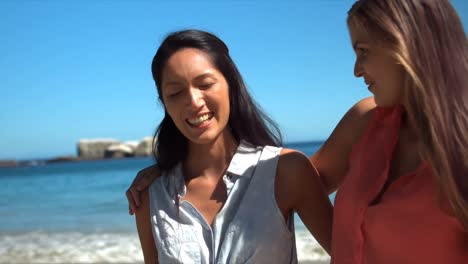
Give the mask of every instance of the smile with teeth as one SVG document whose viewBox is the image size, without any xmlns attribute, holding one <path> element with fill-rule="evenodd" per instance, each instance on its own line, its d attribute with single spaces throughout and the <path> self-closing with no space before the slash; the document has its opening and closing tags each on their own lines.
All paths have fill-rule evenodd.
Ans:
<svg viewBox="0 0 468 264">
<path fill-rule="evenodd" d="M 187 121 L 190 125 L 194 126 L 198 126 L 208 121 L 213 117 L 213 113 L 208 113 L 192 118 L 187 119 Z"/>
</svg>

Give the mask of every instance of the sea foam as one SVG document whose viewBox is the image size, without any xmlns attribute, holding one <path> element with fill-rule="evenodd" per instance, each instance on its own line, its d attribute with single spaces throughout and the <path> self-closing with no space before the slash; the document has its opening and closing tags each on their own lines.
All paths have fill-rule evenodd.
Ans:
<svg viewBox="0 0 468 264">
<path fill-rule="evenodd" d="M 0 263 L 143 263 L 143 257 L 137 233 L 90 233 L 68 232 L 59 233 L 36 231 L 27 233 L 13 234 L 0 234 Z M 325 251 L 321 248 L 312 236 L 307 231 L 300 228 L 296 233 L 296 241 L 299 261 L 307 261 L 328 260 L 329 258 Z"/>
</svg>

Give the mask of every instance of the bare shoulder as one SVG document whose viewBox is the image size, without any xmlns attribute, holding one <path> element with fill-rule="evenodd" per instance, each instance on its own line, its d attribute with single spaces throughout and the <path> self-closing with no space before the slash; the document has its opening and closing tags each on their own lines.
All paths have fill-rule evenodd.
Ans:
<svg viewBox="0 0 468 264">
<path fill-rule="evenodd" d="M 283 148 L 280 153 L 278 164 L 278 172 L 282 172 L 287 171 L 287 172 L 300 171 L 302 168 L 310 166 L 310 162 L 307 156 L 303 153 L 297 150 L 287 148 Z"/>
<path fill-rule="evenodd" d="M 275 182 L 275 192 L 278 205 L 286 217 L 288 212 L 295 211 L 303 213 L 307 211 L 315 212 L 315 210 L 321 210 L 320 215 L 328 215 L 331 207 L 327 208 L 329 201 L 321 182 L 317 171 L 306 155 L 296 150 L 284 148 L 281 152 L 279 158 Z M 324 210 L 328 212 L 323 214 Z"/>
<path fill-rule="evenodd" d="M 295 162 L 299 161 L 303 159 L 304 156 L 307 160 L 307 157 L 303 153 L 297 150 L 293 149 L 286 148 L 282 148 L 280 154 L 280 158 L 281 160 L 285 160 L 288 162 Z"/>
<path fill-rule="evenodd" d="M 375 101 L 373 96 L 369 96 L 371 97 L 364 98 L 357 102 L 352 108 L 353 108 L 359 111 L 367 111 L 376 107 Z"/>
<path fill-rule="evenodd" d="M 350 108 L 343 118 L 344 119 L 348 119 L 344 121 L 348 121 L 349 125 L 354 125 L 354 126 L 362 128 L 366 126 L 372 115 L 376 107 L 376 105 L 373 97 L 369 97 L 359 101 L 354 105 Z"/>
<path fill-rule="evenodd" d="M 351 107 L 339 122 L 329 137 L 321 147 L 310 159 L 319 172 L 323 184 L 327 192 L 330 193 L 337 189 L 341 183 L 348 169 L 348 163 L 350 154 L 353 147 L 361 138 L 376 108 L 376 105 L 373 97 L 369 97 L 361 100 Z"/>
<path fill-rule="evenodd" d="M 283 149 L 279 158 L 275 190 L 278 205 L 285 216 L 292 211 L 297 212 L 303 223 L 316 239 L 329 254 L 331 251 L 331 244 L 332 224 L 333 208 L 320 180 L 318 173 L 308 158 L 302 153 L 298 151 L 290 149 Z"/>
<path fill-rule="evenodd" d="M 365 129 L 371 118 L 376 109 L 376 105 L 373 97 L 369 97 L 359 101 L 354 105 L 350 108 L 340 121 L 330 136 L 327 140 L 324 145 L 332 144 L 336 143 L 337 147 L 342 147 L 348 151 L 355 143 L 359 141 L 363 134 Z"/>
<path fill-rule="evenodd" d="M 319 177 L 317 172 L 308 158 L 305 154 L 299 151 L 287 148 L 283 148 L 281 151 L 277 167 L 276 182 L 276 188 L 279 193 L 283 193 L 288 195 L 288 197 L 292 197 L 291 194 L 300 189 L 301 189 L 304 184 L 308 185 L 307 184 L 309 178 Z"/>
<path fill-rule="evenodd" d="M 329 140 L 336 140 L 341 143 L 341 141 L 349 146 L 353 145 L 360 139 L 376 108 L 376 105 L 373 97 L 369 97 L 359 101 L 349 109 L 330 136 Z"/>
</svg>

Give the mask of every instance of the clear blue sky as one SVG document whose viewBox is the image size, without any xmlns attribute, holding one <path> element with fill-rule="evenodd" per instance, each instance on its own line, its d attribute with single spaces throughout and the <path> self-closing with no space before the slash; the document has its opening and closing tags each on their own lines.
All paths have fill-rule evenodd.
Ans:
<svg viewBox="0 0 468 264">
<path fill-rule="evenodd" d="M 326 139 L 345 111 L 359 99 L 370 95 L 362 81 L 355 78 L 352 73 L 354 59 L 345 22 L 346 13 L 354 0 L 313 0 L 291 1 L 269 0 L 252 1 L 246 0 L 221 1 L 213 0 L 184 1 L 156 0 L 147 1 L 99 0 L 66 1 L 62 0 L 1 0 L 0 5 L 0 159 L 43 158 L 76 154 L 76 144 L 80 138 L 114 138 L 120 140 L 138 140 L 153 133 L 163 114 L 161 106 L 157 103 L 155 86 L 150 74 L 150 63 L 159 44 L 168 32 L 186 28 L 197 28 L 210 31 L 221 37 L 229 46 L 231 55 L 242 73 L 251 92 L 259 103 L 279 124 L 287 142 Z M 465 28 L 468 28 L 468 0 L 454 0 L 454 5 L 462 18 Z"/>
</svg>

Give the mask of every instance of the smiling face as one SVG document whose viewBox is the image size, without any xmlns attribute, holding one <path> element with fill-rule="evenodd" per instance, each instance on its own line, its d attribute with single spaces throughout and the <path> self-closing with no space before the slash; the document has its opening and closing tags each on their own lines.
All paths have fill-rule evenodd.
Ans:
<svg viewBox="0 0 468 264">
<path fill-rule="evenodd" d="M 363 77 L 363 78 L 369 90 L 373 93 L 375 101 L 378 106 L 391 106 L 402 103 L 403 93 L 403 82 L 404 70 L 390 54 L 389 50 L 382 45 L 373 40 L 367 31 L 362 27 L 355 24 L 351 23 L 349 27 L 353 48 L 356 53 L 356 58 L 354 70 L 355 77 Z"/>
<path fill-rule="evenodd" d="M 221 136 L 231 136 L 227 125 L 230 113 L 229 98 L 229 88 L 226 80 L 220 71 L 213 65 L 208 54 L 200 50 L 192 48 L 185 48 L 174 53 L 168 60 L 162 72 L 162 81 L 161 88 L 164 105 L 166 110 L 181 133 L 188 139 L 190 143 L 201 144 L 212 143 Z"/>
</svg>

